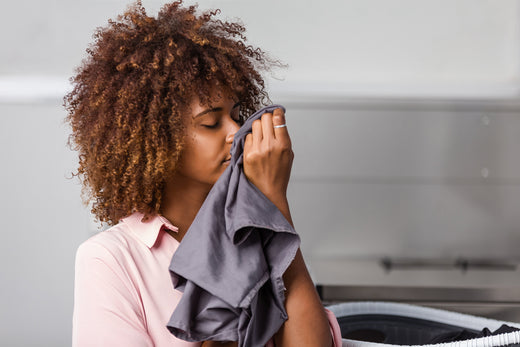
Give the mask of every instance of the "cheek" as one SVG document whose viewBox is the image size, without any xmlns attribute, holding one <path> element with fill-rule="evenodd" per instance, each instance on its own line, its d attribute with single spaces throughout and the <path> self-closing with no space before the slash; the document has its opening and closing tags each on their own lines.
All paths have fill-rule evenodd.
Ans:
<svg viewBox="0 0 520 347">
<path fill-rule="evenodd" d="M 204 135 L 197 135 L 192 138 L 191 146 L 193 153 L 199 157 L 204 157 L 208 159 L 214 158 L 218 154 L 220 150 L 218 139 L 216 136 Z"/>
<path fill-rule="evenodd" d="M 204 168 L 215 156 L 214 149 L 211 145 L 211 141 L 203 136 L 196 136 L 196 135 L 186 140 L 185 145 L 183 151 L 183 163 L 188 169 L 188 167 L 193 170 L 199 170 Z"/>
</svg>

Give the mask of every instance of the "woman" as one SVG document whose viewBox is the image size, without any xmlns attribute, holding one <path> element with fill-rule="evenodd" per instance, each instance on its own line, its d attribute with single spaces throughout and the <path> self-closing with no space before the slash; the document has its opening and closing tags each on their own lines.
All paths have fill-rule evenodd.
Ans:
<svg viewBox="0 0 520 347">
<path fill-rule="evenodd" d="M 78 175 L 83 179 L 85 201 L 93 200 L 92 212 L 99 220 L 113 226 L 84 242 L 77 251 L 73 335 L 73 346 L 200 346 L 176 338 L 166 329 L 166 324 L 182 293 L 173 290 L 168 268 L 170 260 L 210 190 L 227 166 L 234 134 L 246 118 L 268 100 L 259 71 L 278 64 L 268 59 L 262 51 L 246 45 L 242 25 L 214 20 L 215 11 L 197 15 L 195 7 L 182 8 L 181 1 L 165 5 L 155 18 L 147 16 L 139 0 L 122 15 L 95 33 L 96 42 L 87 49 L 88 55 L 72 80 L 75 89 L 64 98 L 72 131 L 71 142 L 79 153 Z M 286 193 L 293 157 L 283 111 L 279 109 L 254 122 L 252 132 L 246 139 L 244 149 L 244 174 L 277 207 L 292 224 Z M 271 341 L 277 346 L 331 346 L 333 341 L 327 315 L 320 302 L 299 250 L 283 278 L 287 289 L 285 305 L 289 318 Z M 216 342 L 204 341 L 201 346 L 211 346 Z"/>
</svg>

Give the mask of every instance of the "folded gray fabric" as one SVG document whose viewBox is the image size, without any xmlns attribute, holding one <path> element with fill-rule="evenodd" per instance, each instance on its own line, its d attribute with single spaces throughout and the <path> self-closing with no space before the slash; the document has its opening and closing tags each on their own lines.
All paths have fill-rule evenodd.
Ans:
<svg viewBox="0 0 520 347">
<path fill-rule="evenodd" d="M 182 291 L 183 295 L 173 313 L 167 326 L 171 333 L 179 338 L 189 341 L 215 340 L 220 341 L 238 341 L 238 346 L 263 346 L 276 333 L 287 318 L 284 302 L 285 298 L 282 276 L 294 258 L 301 241 L 294 229 L 272 202 L 267 198 L 246 178 L 242 168 L 244 139 L 251 130 L 252 122 L 263 114 L 283 106 L 273 105 L 260 110 L 250 117 L 235 135 L 231 150 L 231 162 L 210 192 L 188 231 L 173 256 L 169 267 L 174 287 Z"/>
</svg>

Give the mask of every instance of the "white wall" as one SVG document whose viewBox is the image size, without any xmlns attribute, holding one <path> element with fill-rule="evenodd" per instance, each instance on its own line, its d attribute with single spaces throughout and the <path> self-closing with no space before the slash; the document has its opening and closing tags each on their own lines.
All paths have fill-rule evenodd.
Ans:
<svg viewBox="0 0 520 347">
<path fill-rule="evenodd" d="M 0 128 L 0 154 L 2 169 L 0 173 L 0 201 L 2 221 L 2 242 L 0 246 L 0 296 L 1 300 L 0 321 L 0 345 L 5 346 L 70 346 L 71 316 L 75 248 L 87 235 L 88 215 L 79 200 L 80 187 L 76 182 L 68 179 L 74 167 L 75 155 L 66 148 L 67 135 L 63 122 L 64 113 L 57 103 L 43 104 L 0 104 L 0 113 L 3 124 Z"/>
<path fill-rule="evenodd" d="M 401 96 L 419 95 L 432 96 L 518 96 L 518 81 L 520 73 L 519 25 L 520 3 L 516 0 L 438 0 L 422 1 L 406 0 L 294 1 L 208 0 L 199 2 L 203 8 L 221 7 L 223 18 L 240 18 L 247 24 L 249 41 L 259 45 L 290 65 L 289 70 L 277 72 L 277 77 L 286 79 L 282 86 L 276 84 L 277 88 L 282 90 L 346 93 L 350 95 Z M 95 27 L 106 24 L 107 20 L 125 9 L 127 2 L 118 0 L 107 1 L 103 0 L 76 1 L 55 0 L 51 1 L 11 2 L 0 15 L 0 38 L 3 49 L 0 58 L 0 75 L 46 75 L 68 77 L 83 56 Z M 155 13 L 165 1 L 143 0 L 151 15 Z"/>
<path fill-rule="evenodd" d="M 519 0 L 446 0 L 267 1 L 223 0 L 200 2 L 202 8 L 221 6 L 224 16 L 242 18 L 248 28 L 248 38 L 291 65 L 290 69 L 275 74 L 284 81 L 271 80 L 273 101 L 287 103 L 296 156 L 291 187 L 292 210 L 310 260 L 324 256 L 361 255 L 373 255 L 382 250 L 394 255 L 404 249 L 433 252 L 422 240 L 434 230 L 443 230 L 431 242 L 448 256 L 490 249 L 489 255 L 517 253 L 519 221 L 516 212 L 520 180 L 518 132 L 520 128 L 517 108 L 504 108 L 499 100 L 519 97 L 520 57 Z M 75 154 L 66 149 L 67 129 L 62 122 L 65 115 L 60 99 L 67 87 L 66 80 L 79 63 L 95 28 L 126 7 L 124 1 L 54 1 L 9 2 L 0 13 L 0 115 L 2 122 L 0 129 L 0 175 L 3 234 L 0 270 L 1 289 L 0 344 L 8 346 L 70 346 L 74 253 L 77 245 L 93 233 L 87 210 L 80 204 L 78 183 L 65 178 L 76 166 Z M 379 98 L 442 98 L 442 107 L 432 107 L 430 101 L 403 107 L 387 101 L 377 105 Z M 498 99 L 494 106 L 482 112 L 479 105 L 459 108 L 448 99 Z M 503 236 L 492 241 L 492 249 L 464 239 L 468 234 L 477 236 L 476 240 L 490 241 L 489 229 Z M 154 13 L 163 1 L 142 1 Z M 370 97 L 360 106 L 344 97 Z M 310 209 L 319 211 L 310 217 Z"/>
</svg>

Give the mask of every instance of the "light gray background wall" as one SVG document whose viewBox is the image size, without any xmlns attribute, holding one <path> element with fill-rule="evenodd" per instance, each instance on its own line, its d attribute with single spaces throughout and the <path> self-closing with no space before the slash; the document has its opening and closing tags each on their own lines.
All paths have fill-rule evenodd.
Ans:
<svg viewBox="0 0 520 347">
<path fill-rule="evenodd" d="M 290 193 L 295 223 L 302 236 L 304 252 L 311 268 L 318 259 L 340 257 L 364 258 L 403 255 L 431 257 L 483 256 L 515 258 L 520 245 L 519 192 L 520 181 L 518 100 L 520 69 L 519 0 L 453 0 L 259 1 L 218 0 L 200 2 L 202 8 L 221 7 L 224 17 L 240 17 L 247 26 L 249 39 L 291 65 L 269 78 L 273 101 L 286 104 L 296 156 Z M 67 133 L 61 101 L 74 67 L 80 62 L 94 29 L 125 9 L 127 1 L 32 1 L 5 3 L 0 14 L 0 140 L 0 174 L 3 239 L 0 250 L 1 309 L 0 314 L 0 345 L 5 346 L 70 346 L 74 254 L 78 245 L 96 231 L 86 208 L 81 205 L 78 181 L 66 179 L 76 166 L 75 154 L 66 148 Z M 365 278 L 353 269 L 351 283 L 373 283 L 374 278 Z M 154 14 L 164 1 L 142 1 Z"/>
</svg>

